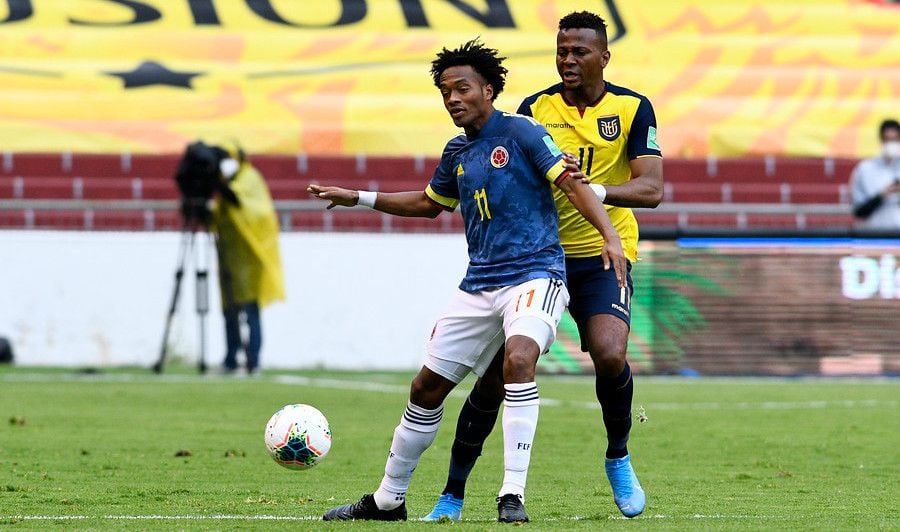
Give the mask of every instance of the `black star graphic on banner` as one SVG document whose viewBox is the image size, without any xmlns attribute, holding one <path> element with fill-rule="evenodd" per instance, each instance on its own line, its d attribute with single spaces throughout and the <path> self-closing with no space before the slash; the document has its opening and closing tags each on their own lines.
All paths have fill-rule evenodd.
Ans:
<svg viewBox="0 0 900 532">
<path fill-rule="evenodd" d="M 192 89 L 191 82 L 192 78 L 204 74 L 200 72 L 175 72 L 154 61 L 144 61 L 135 70 L 124 72 L 104 72 L 109 75 L 120 77 L 124 82 L 125 89 L 156 85 L 165 85 Z"/>
</svg>

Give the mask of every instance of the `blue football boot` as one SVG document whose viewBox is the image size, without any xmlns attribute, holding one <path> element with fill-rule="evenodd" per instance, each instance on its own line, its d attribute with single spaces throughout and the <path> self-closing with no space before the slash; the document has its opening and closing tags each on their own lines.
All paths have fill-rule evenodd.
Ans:
<svg viewBox="0 0 900 532">
<path fill-rule="evenodd" d="M 629 454 L 624 457 L 616 459 L 605 459 L 605 465 L 606 473 L 612 488 L 615 502 L 623 515 L 630 518 L 642 514 L 646 501 L 646 496 L 633 470 Z"/>
<path fill-rule="evenodd" d="M 426 516 L 420 519 L 422 521 L 437 521 L 443 519 L 447 519 L 457 521 L 461 519 L 461 511 L 465 500 L 456 498 L 452 494 L 446 493 L 441 495 L 432 511 Z"/>
</svg>

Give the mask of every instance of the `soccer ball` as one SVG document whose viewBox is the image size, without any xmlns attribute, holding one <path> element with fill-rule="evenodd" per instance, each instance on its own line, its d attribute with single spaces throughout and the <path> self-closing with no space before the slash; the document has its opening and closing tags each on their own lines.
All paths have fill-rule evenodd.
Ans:
<svg viewBox="0 0 900 532">
<path fill-rule="evenodd" d="M 314 407 L 303 404 L 292 404 L 283 407 L 274 414 L 267 423 L 265 433 L 265 443 L 271 457 L 279 464 L 289 469 L 296 470 L 308 469 L 319 463 L 327 454 L 331 448 L 332 438 L 328 422 L 324 415 Z"/>
</svg>

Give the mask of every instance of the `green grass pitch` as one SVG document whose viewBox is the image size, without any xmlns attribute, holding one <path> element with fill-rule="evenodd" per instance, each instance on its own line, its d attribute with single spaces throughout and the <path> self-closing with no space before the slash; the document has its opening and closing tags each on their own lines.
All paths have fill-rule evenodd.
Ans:
<svg viewBox="0 0 900 532">
<path fill-rule="evenodd" d="M 495 430 L 470 481 L 463 523 L 325 523 L 316 520 L 330 507 L 352 501 L 378 486 L 393 429 L 405 406 L 410 373 L 270 373 L 254 379 L 203 377 L 178 369 L 160 377 L 143 370 L 122 370 L 84 376 L 69 371 L 1 368 L 0 383 L 0 525 L 14 529 L 296 529 L 311 530 L 428 529 L 477 530 L 510 528 L 496 523 L 495 497 L 502 475 L 501 430 Z M 539 377 L 542 405 L 526 499 L 532 530 L 657 529 L 763 529 L 780 530 L 897 529 L 900 475 L 898 381 L 637 378 L 635 412 L 643 405 L 647 421 L 635 422 L 630 447 L 637 472 L 649 496 L 644 515 L 625 521 L 615 508 L 599 457 L 604 439 L 589 377 Z M 271 414 L 288 403 L 309 403 L 326 413 L 335 440 L 330 454 L 318 467 L 301 473 L 281 468 L 268 457 L 263 444 L 263 427 Z M 407 499 L 411 519 L 426 514 L 442 488 L 457 412 L 472 381 L 466 380 L 448 402 L 441 432 L 416 471 Z"/>
</svg>

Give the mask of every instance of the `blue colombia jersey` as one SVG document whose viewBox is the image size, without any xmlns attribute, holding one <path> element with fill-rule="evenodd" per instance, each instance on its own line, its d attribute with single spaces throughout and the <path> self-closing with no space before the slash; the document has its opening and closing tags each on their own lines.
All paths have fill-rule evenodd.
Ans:
<svg viewBox="0 0 900 532">
<path fill-rule="evenodd" d="M 565 280 L 564 257 L 558 234 L 558 216 L 550 184 L 564 178 L 565 169 L 561 154 L 544 127 L 529 117 L 495 111 L 474 139 L 462 134 L 449 141 L 444 150 L 439 164 L 425 192 L 429 199 L 446 210 L 453 211 L 459 204 L 465 223 L 469 260 L 467 272 L 459 288 L 468 292 L 520 284 L 532 279 L 549 277 Z"/>
</svg>

